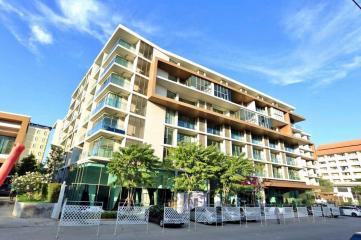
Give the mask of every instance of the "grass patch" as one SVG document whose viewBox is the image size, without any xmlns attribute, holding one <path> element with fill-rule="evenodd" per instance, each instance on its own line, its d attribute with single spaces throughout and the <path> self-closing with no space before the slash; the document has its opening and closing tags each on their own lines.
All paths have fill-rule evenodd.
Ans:
<svg viewBox="0 0 361 240">
<path fill-rule="evenodd" d="M 33 197 L 29 198 L 28 197 L 26 194 L 16 195 L 16 200 L 19 202 L 47 202 L 46 200 L 41 197 L 41 195 L 35 194 Z"/>
</svg>

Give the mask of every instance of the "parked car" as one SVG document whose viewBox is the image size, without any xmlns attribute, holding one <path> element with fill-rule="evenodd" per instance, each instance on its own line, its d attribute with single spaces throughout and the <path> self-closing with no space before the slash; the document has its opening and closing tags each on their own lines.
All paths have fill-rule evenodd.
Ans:
<svg viewBox="0 0 361 240">
<path fill-rule="evenodd" d="M 354 233 L 350 239 L 351 240 L 361 240 L 361 232 L 358 232 Z"/>
<path fill-rule="evenodd" d="M 237 222 L 239 223 L 241 221 L 241 217 L 242 218 L 240 209 L 237 210 L 239 211 L 234 211 L 230 210 L 227 208 L 222 208 L 223 212 L 223 216 L 227 221 L 228 222 Z"/>
<path fill-rule="evenodd" d="M 164 207 L 162 206 L 151 206 L 149 209 L 149 221 L 152 222 L 159 224 L 161 227 L 166 226 L 172 225 L 179 226 L 185 224 L 185 218 L 181 215 L 183 214 L 178 213 L 175 209 L 169 208 L 166 210 L 170 212 L 170 216 L 165 219 L 164 218 Z"/>
<path fill-rule="evenodd" d="M 197 209 L 197 222 L 203 223 L 206 224 L 221 224 L 222 222 L 222 208 L 220 207 L 216 207 L 215 211 L 211 211 L 212 208 L 208 208 L 204 207 L 205 208 L 201 208 Z M 196 221 L 196 212 L 194 207 L 190 212 L 190 220 L 195 221 Z"/>
<path fill-rule="evenodd" d="M 341 215 L 348 216 L 357 217 L 361 216 L 361 209 L 357 207 L 349 206 L 344 206 L 340 207 L 340 209 Z"/>
</svg>

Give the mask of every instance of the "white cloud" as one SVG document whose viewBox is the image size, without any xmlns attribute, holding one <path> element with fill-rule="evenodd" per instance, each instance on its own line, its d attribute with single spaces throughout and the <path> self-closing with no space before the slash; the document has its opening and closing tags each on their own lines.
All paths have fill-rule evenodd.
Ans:
<svg viewBox="0 0 361 240">
<path fill-rule="evenodd" d="M 7 22 L 6 26 L 10 33 L 23 45 L 27 47 L 33 52 L 37 52 L 37 45 L 42 44 L 48 45 L 53 43 L 53 36 L 52 32 L 56 30 L 67 31 L 75 31 L 87 34 L 104 43 L 112 33 L 116 27 L 126 19 L 129 26 L 140 32 L 148 34 L 155 34 L 160 28 L 156 26 L 143 15 L 143 19 L 138 19 L 134 17 L 128 16 L 126 11 L 120 13 L 114 10 L 111 6 L 105 5 L 102 1 L 94 0 L 57 0 L 56 4 L 58 8 L 52 8 L 40 1 L 35 1 L 31 10 L 26 9 L 19 4 L 7 2 L 3 0 L 0 0 L 0 21 Z M 24 25 L 21 29 L 17 26 Z M 31 29 L 27 33 L 26 29 Z"/>
<path fill-rule="evenodd" d="M 284 33 L 289 37 L 289 44 L 285 45 L 283 52 L 278 52 L 272 51 L 272 45 L 267 50 L 268 54 L 255 49 L 250 53 L 243 50 L 238 51 L 234 49 L 229 50 L 224 48 L 222 62 L 217 58 L 218 64 L 235 71 L 243 72 L 247 72 L 259 74 L 273 83 L 280 85 L 287 85 L 301 83 L 307 83 L 314 87 L 322 86 L 347 77 L 352 72 L 361 68 L 361 15 L 359 9 L 351 3 L 347 1 L 336 2 L 325 2 L 330 5 L 320 5 L 304 6 L 296 11 L 290 12 L 282 19 L 281 26 L 283 26 Z"/>
<path fill-rule="evenodd" d="M 32 37 L 31 39 L 37 42 L 44 44 L 50 44 L 53 42 L 53 38 L 52 35 L 45 31 L 41 26 L 37 25 L 33 25 L 31 28 L 32 33 Z"/>
</svg>

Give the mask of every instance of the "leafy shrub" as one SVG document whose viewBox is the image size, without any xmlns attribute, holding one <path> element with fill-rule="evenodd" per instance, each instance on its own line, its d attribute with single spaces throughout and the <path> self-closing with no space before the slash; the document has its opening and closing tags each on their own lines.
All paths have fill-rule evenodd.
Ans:
<svg viewBox="0 0 361 240">
<path fill-rule="evenodd" d="M 46 180 L 45 176 L 37 172 L 27 172 L 25 175 L 21 176 L 15 178 L 12 184 L 12 190 L 15 190 L 17 194 L 26 194 L 29 200 L 34 199 L 35 193 L 41 193 L 43 186 L 47 184 L 47 180 Z"/>
<path fill-rule="evenodd" d="M 57 183 L 49 183 L 47 187 L 47 201 L 51 203 L 54 203 L 58 201 L 59 194 L 60 192 L 61 184 Z"/>
<path fill-rule="evenodd" d="M 103 212 L 102 213 L 101 218 L 104 219 L 116 219 L 117 217 L 117 211 L 105 211 Z"/>
</svg>

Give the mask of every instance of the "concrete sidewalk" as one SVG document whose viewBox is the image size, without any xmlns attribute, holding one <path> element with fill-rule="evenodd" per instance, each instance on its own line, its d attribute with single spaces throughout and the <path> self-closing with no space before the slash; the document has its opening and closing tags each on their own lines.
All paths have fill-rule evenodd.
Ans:
<svg viewBox="0 0 361 240">
<path fill-rule="evenodd" d="M 219 227 L 200 224 L 197 224 L 197 229 L 195 232 L 194 223 L 191 223 L 191 228 L 166 228 L 164 232 L 159 226 L 152 223 L 149 226 L 149 233 L 144 225 L 130 226 L 125 226 L 122 230 L 118 227 L 118 233 L 116 237 L 113 235 L 114 229 L 114 221 L 104 221 L 100 227 L 100 239 L 108 240 L 112 239 L 141 240 L 145 239 L 154 240 L 185 239 L 189 240 L 236 239 L 245 239 L 250 240 L 254 239 L 287 240 L 338 240 L 349 239 L 352 234 L 357 231 L 361 231 L 361 218 L 341 217 L 336 219 L 328 219 L 324 222 L 312 223 L 311 219 L 300 223 L 296 222 L 289 222 L 285 225 L 272 223 L 266 226 L 259 223 L 249 223 L 247 227 L 236 224 L 227 224 Z M 28 223 L 22 221 L 21 223 L 14 221 L 5 225 L 0 224 L 0 239 L 23 240 L 31 239 L 44 240 L 55 239 L 57 228 L 57 222 L 47 220 L 43 221 L 31 220 L 28 219 Z M 96 239 L 96 227 L 61 227 L 60 239 L 73 240 L 85 240 Z"/>
</svg>

